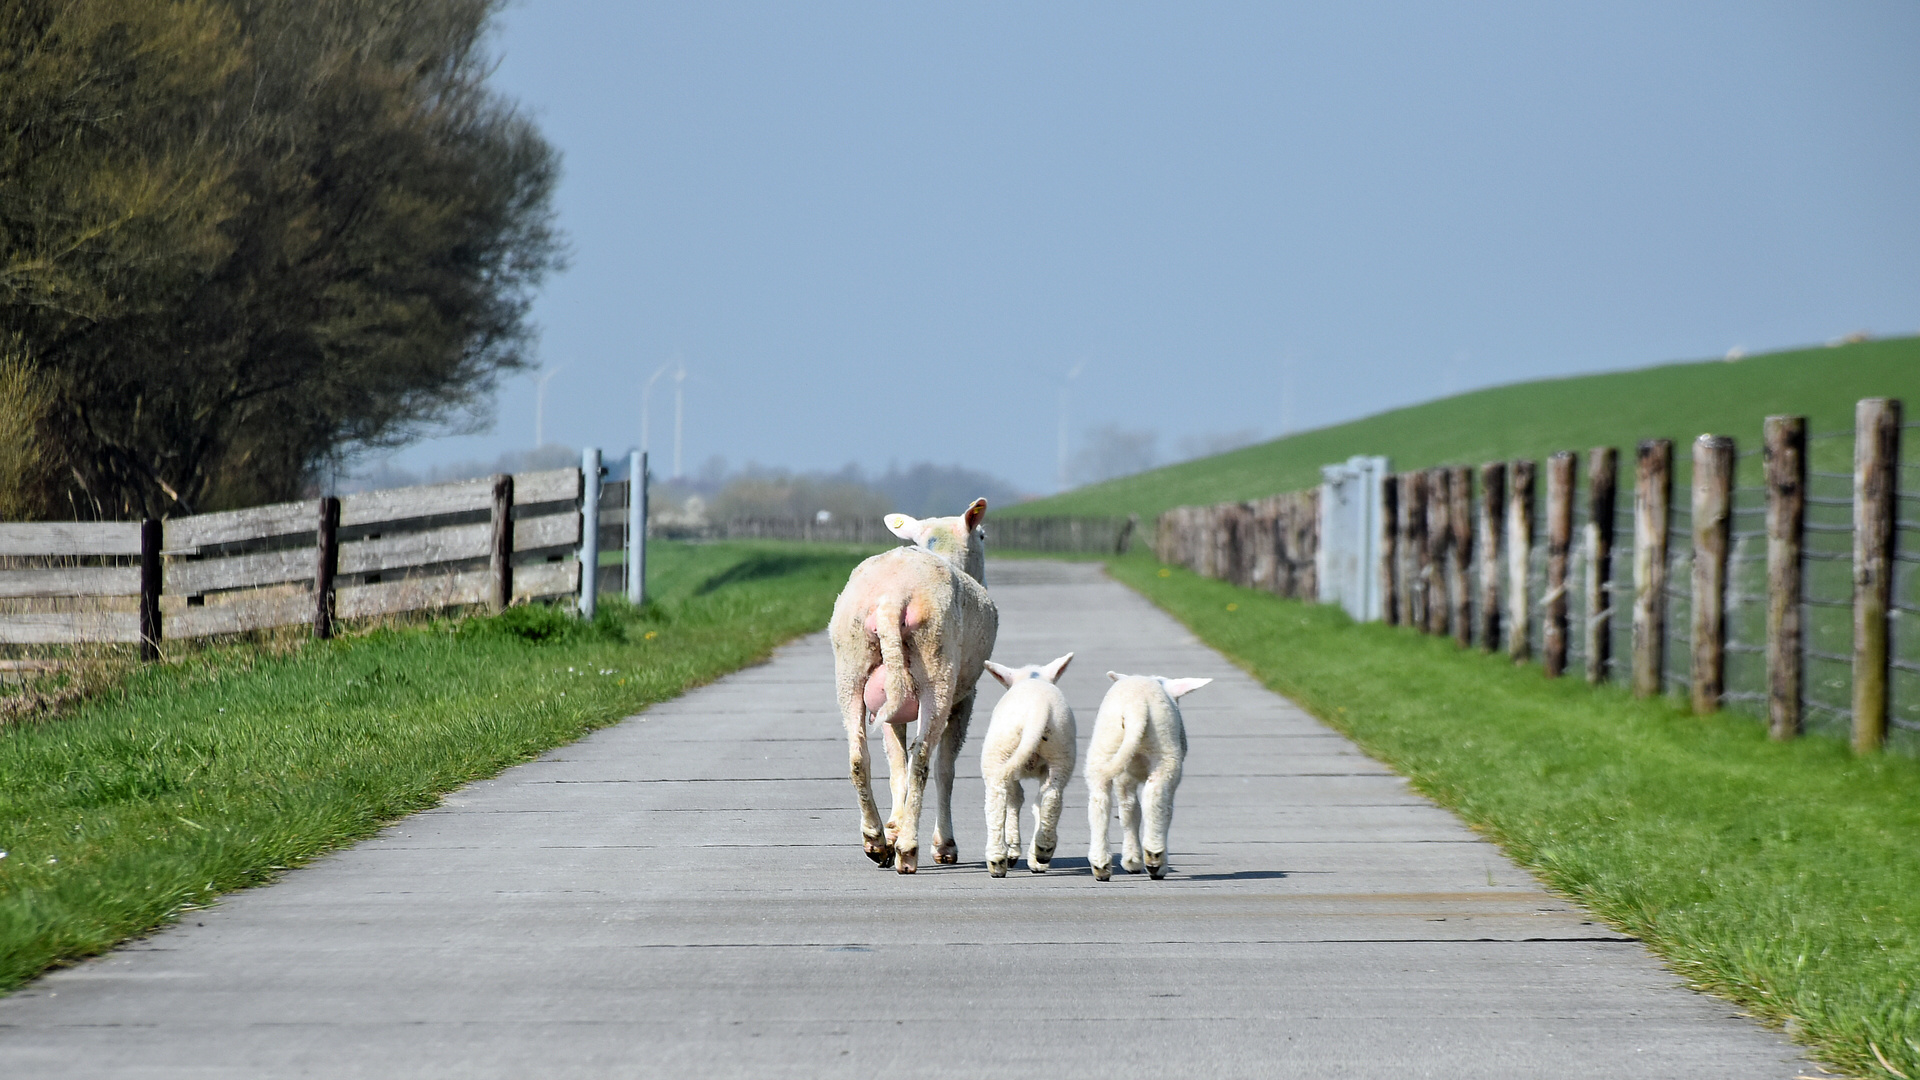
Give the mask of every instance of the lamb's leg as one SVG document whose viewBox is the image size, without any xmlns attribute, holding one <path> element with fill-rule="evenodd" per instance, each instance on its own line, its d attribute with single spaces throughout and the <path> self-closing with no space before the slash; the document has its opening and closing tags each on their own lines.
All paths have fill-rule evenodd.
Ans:
<svg viewBox="0 0 1920 1080">
<path fill-rule="evenodd" d="M 994 774 L 989 768 L 984 778 L 986 793 L 985 806 L 988 834 L 986 845 L 986 854 L 989 873 L 994 877 L 1004 877 L 1008 868 L 1006 854 L 1005 833 L 1008 814 L 1008 795 L 1006 778 Z"/>
<path fill-rule="evenodd" d="M 1126 769 L 1115 779 L 1118 790 L 1119 809 L 1123 830 L 1123 848 L 1121 862 L 1122 867 L 1130 873 L 1138 873 L 1144 866 L 1140 834 L 1141 827 L 1140 778 Z"/>
<path fill-rule="evenodd" d="M 1181 777 L 1181 767 L 1178 763 L 1164 762 L 1148 778 L 1144 786 L 1144 861 L 1152 879 L 1159 880 L 1165 876 L 1167 839 L 1173 812 L 1174 794 Z"/>
<path fill-rule="evenodd" d="M 1088 859 L 1096 880 L 1107 881 L 1111 875 L 1111 853 L 1109 843 L 1109 831 L 1112 809 L 1110 800 L 1111 778 L 1090 767 L 1087 773 L 1088 795 L 1088 814 L 1091 837 Z"/>
<path fill-rule="evenodd" d="M 1020 818 L 1025 799 L 1024 787 L 1016 772 L 1009 770 L 1003 856 L 1003 860 L 1010 869 L 1021 855 Z"/>
<path fill-rule="evenodd" d="M 1058 836 L 1057 830 L 1063 803 L 1064 790 L 1072 775 L 1069 769 L 1050 766 L 1037 797 L 1035 811 L 1035 829 L 1028 857 L 1030 872 L 1043 873 L 1047 871 L 1057 846 Z"/>
<path fill-rule="evenodd" d="M 891 866 L 895 857 L 894 847 L 885 836 L 872 789 L 870 773 L 870 757 L 865 727 L 865 709 L 860 686 L 855 683 L 850 702 L 844 687 L 841 694 L 843 714 L 849 740 L 850 778 L 860 804 L 863 847 L 867 855 L 881 867 Z"/>
<path fill-rule="evenodd" d="M 967 736 L 975 695 L 969 694 L 953 707 L 933 761 L 933 777 L 938 805 L 934 834 L 935 862 L 951 864 L 958 861 L 957 845 L 952 813 L 952 792 L 957 762 Z M 1017 852 L 1017 837 L 1011 842 Z"/>
</svg>

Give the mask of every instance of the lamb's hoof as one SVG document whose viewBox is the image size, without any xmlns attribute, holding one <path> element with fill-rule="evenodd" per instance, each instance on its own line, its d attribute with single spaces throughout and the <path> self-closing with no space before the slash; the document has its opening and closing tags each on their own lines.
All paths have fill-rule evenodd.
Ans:
<svg viewBox="0 0 1920 1080">
<path fill-rule="evenodd" d="M 1030 869 L 1036 873 L 1045 872 L 1054 856 L 1056 849 L 1051 847 L 1043 849 L 1036 847 L 1029 851 L 1027 856 Z"/>
<path fill-rule="evenodd" d="M 1097 881 L 1108 881 L 1111 877 L 1111 864 L 1095 865 L 1091 868 Z"/>
<path fill-rule="evenodd" d="M 935 852 L 935 862 L 942 864 L 954 864 L 958 862 L 957 842 L 950 840 L 936 841 Z"/>
<path fill-rule="evenodd" d="M 1050 867 L 1050 862 L 1036 861 L 1029 859 L 1029 871 L 1035 874 L 1042 874 L 1047 872 Z"/>
<path fill-rule="evenodd" d="M 1165 852 L 1147 852 L 1145 859 L 1145 863 L 1151 878 L 1156 881 L 1164 878 L 1166 872 L 1165 857 Z"/>
<path fill-rule="evenodd" d="M 897 862 L 895 867 L 898 873 L 904 875 L 916 873 L 918 864 L 918 851 L 916 847 L 912 849 L 898 849 L 897 854 Z"/>
<path fill-rule="evenodd" d="M 988 860 L 988 870 L 991 876 L 997 878 L 1002 878 L 1006 876 L 1008 869 L 1008 863 L 1004 860 Z"/>
<path fill-rule="evenodd" d="M 1137 873 L 1143 868 L 1144 864 L 1141 859 L 1134 857 L 1123 857 L 1121 861 L 1121 867 L 1129 873 Z"/>
<path fill-rule="evenodd" d="M 874 838 L 867 838 L 864 842 L 864 849 L 867 856 L 882 868 L 892 865 L 895 855 L 895 848 L 889 843 L 882 842 Z"/>
</svg>

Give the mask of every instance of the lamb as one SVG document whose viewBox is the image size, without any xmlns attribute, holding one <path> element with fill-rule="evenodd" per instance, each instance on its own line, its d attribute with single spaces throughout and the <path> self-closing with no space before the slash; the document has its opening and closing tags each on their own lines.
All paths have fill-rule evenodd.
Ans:
<svg viewBox="0 0 1920 1080">
<path fill-rule="evenodd" d="M 987 503 L 977 498 L 961 516 L 920 520 L 898 513 L 885 518 L 888 529 L 915 545 L 885 552 L 861 563 L 836 601 L 828 629 L 835 659 L 837 697 L 849 741 L 850 777 L 861 804 L 863 849 L 878 864 L 908 875 L 917 871 L 919 818 L 930 767 L 939 798 L 933 844 L 937 863 L 958 862 L 951 808 L 955 764 L 971 718 L 976 685 L 997 636 L 998 613 L 984 586 L 985 533 L 980 527 Z M 883 827 L 872 792 L 866 730 L 869 714 L 882 722 L 890 769 L 892 812 Z M 918 719 L 918 738 L 908 746 L 904 727 Z"/>
<path fill-rule="evenodd" d="M 1046 664 L 1011 668 L 988 661 L 984 667 L 1009 690 L 994 707 L 982 749 L 981 769 L 986 788 L 987 866 L 992 877 L 1003 877 L 1018 858 L 1020 845 L 1019 815 L 1024 799 L 1022 779 L 1034 778 L 1042 781 L 1035 808 L 1035 830 L 1027 858 L 1032 873 L 1046 873 L 1055 850 L 1062 797 L 1075 768 L 1077 735 L 1073 710 L 1056 684 L 1074 654 L 1069 653 Z"/>
<path fill-rule="evenodd" d="M 1106 881 L 1111 878 L 1111 856 L 1108 839 L 1112 795 L 1117 792 L 1124 833 L 1122 868 L 1135 874 L 1144 866 L 1156 881 L 1166 875 L 1166 848 L 1175 792 L 1181 776 L 1187 744 L 1178 698 L 1213 681 L 1206 678 L 1169 679 L 1158 676 L 1123 675 L 1109 670 L 1106 675 L 1115 682 L 1102 701 L 1090 739 L 1086 771 L 1089 799 L 1088 812 L 1092 835 L 1088 859 L 1097 880 Z"/>
</svg>

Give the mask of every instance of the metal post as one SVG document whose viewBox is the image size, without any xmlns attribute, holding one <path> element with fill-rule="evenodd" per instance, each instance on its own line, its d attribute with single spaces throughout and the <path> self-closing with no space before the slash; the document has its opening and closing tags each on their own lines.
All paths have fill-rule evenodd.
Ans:
<svg viewBox="0 0 1920 1080">
<path fill-rule="evenodd" d="M 599 507 L 601 488 L 601 450 L 590 447 L 582 451 L 582 477 L 581 532 L 579 553 L 580 573 L 578 611 L 582 618 L 592 619 L 596 609 L 599 555 Z"/>
<path fill-rule="evenodd" d="M 646 603 L 646 562 L 649 476 L 647 454 L 641 450 L 629 454 L 629 492 L 627 550 L 627 598 L 635 607 Z"/>
</svg>

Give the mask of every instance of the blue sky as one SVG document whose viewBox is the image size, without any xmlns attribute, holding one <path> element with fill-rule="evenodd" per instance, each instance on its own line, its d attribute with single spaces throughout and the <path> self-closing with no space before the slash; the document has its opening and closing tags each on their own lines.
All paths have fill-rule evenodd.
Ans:
<svg viewBox="0 0 1920 1080">
<path fill-rule="evenodd" d="M 501 19 L 496 87 L 524 103 L 565 156 L 558 206 L 574 262 L 540 297 L 548 440 L 620 450 L 639 443 L 641 384 L 664 363 L 684 361 L 687 469 L 714 455 L 803 470 L 930 461 L 990 470 L 1036 492 L 1053 490 L 1062 401 L 1074 436 L 1103 423 L 1157 431 L 1164 450 L 1217 432 L 1302 430 L 1481 385 L 1820 342 L 1860 329 L 1887 336 L 1920 331 L 1920 3 L 1896 2 L 1157 4 L 660 4 L 602 0 L 523 0 Z M 489 432 L 425 441 L 393 459 L 411 469 L 530 447 L 535 430 L 533 377 L 504 381 Z M 665 378 L 653 394 L 655 472 L 671 471 L 672 393 Z"/>
</svg>

